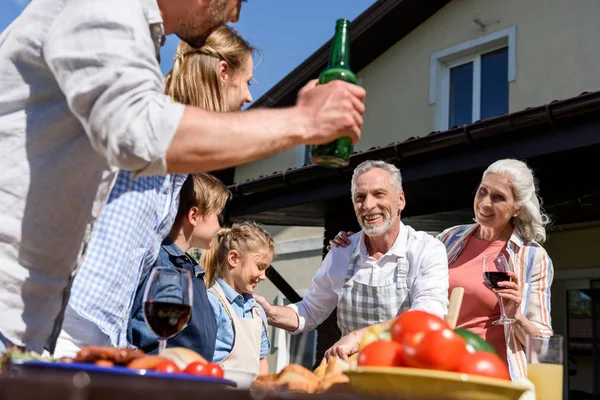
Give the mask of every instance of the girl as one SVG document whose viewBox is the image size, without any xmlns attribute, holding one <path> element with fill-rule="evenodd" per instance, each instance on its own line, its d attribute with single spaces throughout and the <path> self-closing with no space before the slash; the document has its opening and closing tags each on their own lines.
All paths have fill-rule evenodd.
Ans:
<svg viewBox="0 0 600 400">
<path fill-rule="evenodd" d="M 218 363 L 225 369 L 238 369 L 261 375 L 269 373 L 266 356 L 270 347 L 267 331 L 266 316 L 261 306 L 257 303 L 252 295 L 257 285 L 266 278 L 265 271 L 269 267 L 274 255 L 274 241 L 267 232 L 254 222 L 235 223 L 231 228 L 220 229 L 212 242 L 210 249 L 204 253 L 200 263 L 205 268 L 209 302 L 212 307 L 217 324 L 217 337 L 213 361 Z"/>
</svg>

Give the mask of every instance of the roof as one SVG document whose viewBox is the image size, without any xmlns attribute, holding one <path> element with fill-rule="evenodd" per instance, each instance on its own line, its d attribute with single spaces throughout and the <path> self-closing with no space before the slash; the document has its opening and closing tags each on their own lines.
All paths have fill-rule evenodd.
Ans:
<svg viewBox="0 0 600 400">
<path fill-rule="evenodd" d="M 341 169 L 331 169 L 311 165 L 281 171 L 229 186 L 234 197 L 228 209 L 229 217 L 234 220 L 251 218 L 259 222 L 270 224 L 322 226 L 325 214 L 332 200 L 339 203 L 339 198 L 349 198 L 349 184 L 352 171 L 360 162 L 370 159 L 380 159 L 392 162 L 402 169 L 406 196 L 420 199 L 404 214 L 418 216 L 460 210 L 467 216 L 472 203 L 472 187 L 480 178 L 482 170 L 491 162 L 501 158 L 512 157 L 530 160 L 533 165 L 539 165 L 540 181 L 545 180 L 542 188 L 552 188 L 552 202 L 558 207 L 568 207 L 572 198 L 596 195 L 594 188 L 599 185 L 584 179 L 585 175 L 573 170 L 574 176 L 568 176 L 570 189 L 558 187 L 551 177 L 563 174 L 565 168 L 578 168 L 595 169 L 596 155 L 600 147 L 600 91 L 582 93 L 581 95 L 462 126 L 454 127 L 444 132 L 432 132 L 426 135 L 356 153 L 351 157 L 349 166 Z M 446 194 L 446 204 L 439 206 L 440 190 Z M 569 165 L 560 164 L 567 154 L 574 158 Z M 459 192 L 464 191 L 462 195 L 454 194 L 453 187 Z M 562 169 L 550 169 L 560 165 Z M 435 225 L 426 229 L 435 230 Z"/>
<path fill-rule="evenodd" d="M 404 141 L 391 143 L 385 146 L 374 147 L 368 150 L 355 153 L 351 156 L 349 166 L 339 169 L 330 169 L 310 164 L 284 171 L 277 171 L 268 176 L 263 175 L 229 186 L 234 195 L 246 195 L 257 192 L 268 190 L 322 177 L 339 175 L 352 170 L 363 161 L 373 159 L 393 160 L 402 161 L 447 148 L 461 145 L 469 147 L 476 146 L 478 142 L 488 140 L 496 136 L 523 130 L 528 130 L 533 134 L 537 128 L 544 127 L 559 126 L 573 120 L 586 117 L 593 118 L 597 117 L 600 110 L 600 91 L 594 92 L 585 92 L 575 97 L 563 100 L 555 100 L 550 103 L 536 107 L 530 107 L 518 112 L 501 115 L 490 119 L 478 121 L 471 124 L 453 127 L 446 131 L 434 131 L 423 137 L 412 137 Z M 389 137 L 394 137 L 392 132 Z"/>
</svg>

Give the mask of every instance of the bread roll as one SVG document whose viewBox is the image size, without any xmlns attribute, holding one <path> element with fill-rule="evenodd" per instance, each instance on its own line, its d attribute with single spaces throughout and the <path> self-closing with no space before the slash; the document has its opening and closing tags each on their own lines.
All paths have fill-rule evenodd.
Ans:
<svg viewBox="0 0 600 400">
<path fill-rule="evenodd" d="M 328 377 L 330 375 L 335 374 L 339 374 L 349 369 L 349 364 L 345 361 L 337 357 L 331 357 L 327 365 L 327 367 L 325 371 L 324 377 Z"/>
<path fill-rule="evenodd" d="M 177 365 L 179 369 L 184 370 L 190 363 L 195 362 L 200 362 L 204 364 L 209 362 L 200 355 L 194 351 L 186 348 L 180 347 L 174 347 L 172 348 L 167 348 L 159 355 L 162 357 L 172 361 Z"/>
<path fill-rule="evenodd" d="M 127 368 L 134 369 L 152 369 L 161 363 L 168 360 L 160 356 L 151 355 L 148 356 L 137 358 L 133 360 L 127 364 Z"/>
</svg>

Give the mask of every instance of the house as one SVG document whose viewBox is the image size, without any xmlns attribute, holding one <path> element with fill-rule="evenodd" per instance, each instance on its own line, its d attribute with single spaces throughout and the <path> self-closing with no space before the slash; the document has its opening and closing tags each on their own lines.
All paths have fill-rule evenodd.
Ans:
<svg viewBox="0 0 600 400">
<path fill-rule="evenodd" d="M 277 239 L 279 253 L 270 276 L 278 285 L 263 284 L 260 293 L 283 304 L 283 294 L 292 299 L 310 286 L 310 279 L 319 266 L 325 244 L 340 230 L 357 230 L 349 194 L 352 168 L 365 159 L 384 159 L 395 163 L 402 170 L 407 203 L 401 220 L 417 229 L 432 232 L 472 220 L 473 192 L 485 168 L 494 160 L 510 157 L 526 160 L 535 170 L 547 212 L 552 215 L 553 223 L 546 246 L 555 266 L 555 278 L 552 290 L 552 316 L 555 333 L 565 336 L 565 398 L 580 399 L 600 396 L 600 295 L 600 259 L 595 248 L 600 240 L 600 180 L 596 177 L 600 147 L 600 30 L 596 24 L 600 3 L 596 0 L 383 0 L 377 2 L 351 23 L 352 67 L 367 93 L 364 133 L 348 168 L 328 169 L 306 164 L 306 149 L 301 147 L 228 171 L 234 199 L 227 212 L 230 220 L 252 219 L 267 225 Z M 293 104 L 298 89 L 326 66 L 329 48 L 327 43 L 261 98 L 252 107 L 280 107 Z M 314 334 L 292 339 L 293 353 L 307 362 L 313 357 Z M 319 354 L 335 340 L 334 321 L 327 321 L 318 333 Z M 274 341 L 275 353 L 289 341 L 280 331 Z"/>
</svg>

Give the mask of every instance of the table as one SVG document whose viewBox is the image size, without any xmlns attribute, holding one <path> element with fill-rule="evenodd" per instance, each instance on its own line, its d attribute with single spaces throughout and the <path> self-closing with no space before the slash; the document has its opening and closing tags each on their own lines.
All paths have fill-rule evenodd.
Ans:
<svg viewBox="0 0 600 400">
<path fill-rule="evenodd" d="M 31 399 L 58 400 L 186 400 L 214 399 L 223 400 L 317 400 L 321 399 L 334 400 L 381 399 L 381 397 L 362 396 L 352 392 L 338 393 L 311 394 L 279 392 L 258 392 L 221 387 L 216 385 L 197 382 L 176 381 L 167 379 L 138 379 L 128 376 L 110 376 L 96 377 L 80 372 L 69 374 L 57 374 L 50 372 L 39 372 L 17 375 L 6 372 L 0 374 L 0 400 L 27 400 Z"/>
</svg>

